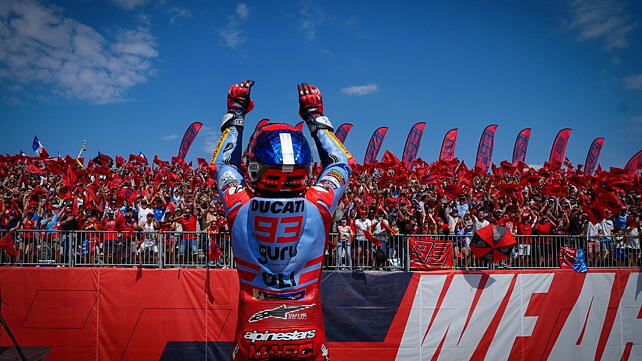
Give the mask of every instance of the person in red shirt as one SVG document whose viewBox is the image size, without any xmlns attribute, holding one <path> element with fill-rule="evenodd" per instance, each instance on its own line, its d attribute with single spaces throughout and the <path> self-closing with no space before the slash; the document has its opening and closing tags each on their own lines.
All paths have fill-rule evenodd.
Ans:
<svg viewBox="0 0 642 361">
<path fill-rule="evenodd" d="M 112 209 L 107 209 L 103 217 L 101 227 L 102 233 L 101 233 L 103 241 L 103 249 L 104 263 L 109 264 L 116 263 L 116 261 L 119 257 L 116 253 L 116 246 L 119 240 L 118 232 L 120 229 L 124 220 L 116 217 L 116 212 Z"/>
<path fill-rule="evenodd" d="M 520 259 L 520 264 L 524 267 L 528 267 L 530 263 L 532 237 L 531 236 L 533 233 L 533 226 L 536 221 L 531 212 L 527 210 L 521 210 L 518 214 L 518 218 L 516 226 L 518 235 L 522 237 L 517 238 L 518 244 L 518 255 Z"/>
<path fill-rule="evenodd" d="M 183 233 L 182 237 L 179 241 L 179 263 L 183 264 L 186 250 L 187 250 L 188 257 L 194 265 L 195 264 L 198 250 L 197 224 L 196 216 L 197 212 L 195 199 L 193 200 L 190 208 L 186 208 L 183 213 L 182 218 L 177 218 L 176 221 L 181 224 Z"/>
<path fill-rule="evenodd" d="M 121 241 L 118 245 L 117 249 L 122 263 L 126 263 L 133 264 L 138 243 L 137 240 L 138 235 L 134 232 L 139 229 L 137 217 L 134 216 L 131 208 L 127 207 L 124 212 L 124 216 L 120 210 L 117 214 L 117 217 L 120 221 Z"/>
<path fill-rule="evenodd" d="M 551 235 L 554 228 L 555 228 L 555 224 L 551 222 L 547 214 L 542 216 L 538 217 L 538 221 L 533 228 L 535 234 L 540 235 L 534 245 L 534 256 L 538 261 L 539 267 L 548 267 L 552 266 L 552 242 L 551 237 L 542 237 L 544 236 Z"/>
</svg>

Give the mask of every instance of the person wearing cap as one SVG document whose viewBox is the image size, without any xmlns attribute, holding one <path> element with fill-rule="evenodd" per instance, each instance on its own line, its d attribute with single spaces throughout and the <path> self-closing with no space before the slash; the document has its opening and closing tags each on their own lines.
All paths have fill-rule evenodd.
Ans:
<svg viewBox="0 0 642 361">
<path fill-rule="evenodd" d="M 371 249 L 369 241 L 366 238 L 364 231 L 371 232 L 372 228 L 372 221 L 367 218 L 367 214 L 364 210 L 359 213 L 359 218 L 355 221 L 356 235 L 356 260 L 357 266 L 367 266 L 371 265 Z"/>
</svg>

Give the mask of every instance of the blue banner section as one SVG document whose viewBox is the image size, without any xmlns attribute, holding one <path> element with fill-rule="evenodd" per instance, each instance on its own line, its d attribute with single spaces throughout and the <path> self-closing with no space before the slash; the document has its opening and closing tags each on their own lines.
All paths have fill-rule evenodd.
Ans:
<svg viewBox="0 0 642 361">
<path fill-rule="evenodd" d="M 327 341 L 332 342 L 383 342 L 405 293 L 412 275 L 410 272 L 394 272 L 332 271 L 325 271 L 322 278 L 321 292 Z"/>
</svg>

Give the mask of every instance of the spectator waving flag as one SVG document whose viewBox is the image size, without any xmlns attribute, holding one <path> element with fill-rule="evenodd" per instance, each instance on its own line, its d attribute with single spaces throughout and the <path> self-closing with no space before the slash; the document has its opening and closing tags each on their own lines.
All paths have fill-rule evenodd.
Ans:
<svg viewBox="0 0 642 361">
<path fill-rule="evenodd" d="M 584 273 L 588 272 L 588 269 L 583 249 L 575 249 L 567 247 L 560 248 L 559 260 L 560 268 L 567 269 L 572 269 L 579 273 Z"/>
<path fill-rule="evenodd" d="M 48 152 L 46 150 L 43 145 L 39 140 L 37 136 L 34 136 L 32 147 L 33 151 L 43 158 L 48 158 L 49 156 Z"/>
</svg>

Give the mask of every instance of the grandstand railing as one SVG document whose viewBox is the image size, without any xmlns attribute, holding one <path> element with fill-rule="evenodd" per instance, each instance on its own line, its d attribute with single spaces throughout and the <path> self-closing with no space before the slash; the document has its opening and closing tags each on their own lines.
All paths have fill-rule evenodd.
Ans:
<svg viewBox="0 0 642 361">
<path fill-rule="evenodd" d="M 101 266 L 124 267 L 142 266 L 154 268 L 198 267 L 235 268 L 229 233 L 179 232 L 153 232 L 131 231 L 116 232 L 102 231 L 49 231 L 17 230 L 13 232 L 18 257 L 10 257 L 4 249 L 0 251 L 0 264 L 6 266 L 60 266 L 71 267 L 80 266 L 97 267 Z M 376 246 L 365 238 L 353 237 L 347 241 L 340 239 L 338 234 L 332 233 L 329 238 L 330 246 L 326 248 L 324 268 L 339 270 L 412 270 L 410 239 L 429 239 L 447 247 L 440 254 L 443 261 L 451 257 L 453 269 L 558 268 L 560 247 L 584 249 L 589 268 L 637 268 L 641 267 L 640 236 L 596 236 L 598 237 L 545 235 L 516 236 L 518 243 L 513 249 L 509 257 L 497 263 L 490 263 L 475 258 L 469 248 L 472 235 L 445 236 L 441 235 L 400 235 L 374 236 L 381 241 L 381 246 Z M 220 256 L 214 260 L 209 260 L 210 246 L 216 243 Z M 429 252 L 423 256 L 439 258 Z M 7 231 L 2 231 L 0 236 L 4 236 Z"/>
</svg>

